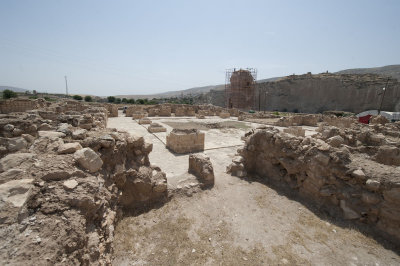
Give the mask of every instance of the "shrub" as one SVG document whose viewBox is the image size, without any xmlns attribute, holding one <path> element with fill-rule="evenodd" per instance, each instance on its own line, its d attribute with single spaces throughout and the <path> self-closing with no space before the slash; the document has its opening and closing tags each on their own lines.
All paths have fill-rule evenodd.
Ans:
<svg viewBox="0 0 400 266">
<path fill-rule="evenodd" d="M 16 98 L 18 97 L 17 93 L 11 90 L 6 89 L 6 90 L 3 91 L 3 98 L 5 99 Z"/>
<path fill-rule="evenodd" d="M 273 114 L 279 116 L 281 114 L 277 111 L 273 112 Z"/>
<path fill-rule="evenodd" d="M 37 99 L 39 97 L 35 96 L 29 96 L 29 99 Z"/>
<path fill-rule="evenodd" d="M 129 99 L 126 101 L 130 104 L 135 104 L 135 100 L 133 99 Z"/>
<path fill-rule="evenodd" d="M 84 100 L 87 102 L 92 102 L 92 97 L 90 96 L 85 96 Z"/>
<path fill-rule="evenodd" d="M 110 96 L 108 97 L 107 98 L 108 102 L 111 103 L 115 102 L 115 97 L 114 96 Z"/>
<path fill-rule="evenodd" d="M 82 96 L 78 95 L 74 95 L 73 98 L 73 99 L 78 100 L 82 100 L 83 99 Z"/>
<path fill-rule="evenodd" d="M 56 100 L 47 96 L 46 96 L 43 98 L 47 101 L 56 101 Z"/>
</svg>

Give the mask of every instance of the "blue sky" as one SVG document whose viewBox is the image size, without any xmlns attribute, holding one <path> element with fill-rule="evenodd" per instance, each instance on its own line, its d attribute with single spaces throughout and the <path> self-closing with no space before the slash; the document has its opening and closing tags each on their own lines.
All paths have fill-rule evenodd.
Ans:
<svg viewBox="0 0 400 266">
<path fill-rule="evenodd" d="M 106 96 L 121 94 L 148 94 L 193 87 L 225 83 L 225 69 L 236 67 L 257 67 L 259 79 L 297 73 L 332 71 L 358 67 L 374 67 L 400 63 L 400 0 L 330 1 L 243 1 L 210 1 L 206 0 L 198 1 L 113 1 L 89 0 L 85 1 L 63 0 L 0 0 L 0 84 L 42 91 L 64 93 L 64 76 L 67 75 L 71 94 L 80 93 Z"/>
</svg>

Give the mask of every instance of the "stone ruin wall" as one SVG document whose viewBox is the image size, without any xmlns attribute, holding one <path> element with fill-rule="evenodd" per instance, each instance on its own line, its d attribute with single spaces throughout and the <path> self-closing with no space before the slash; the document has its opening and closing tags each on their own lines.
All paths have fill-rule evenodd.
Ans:
<svg viewBox="0 0 400 266">
<path fill-rule="evenodd" d="M 312 75 L 290 76 L 278 81 L 261 83 L 257 84 L 256 103 L 261 102 L 261 111 L 281 111 L 307 113 L 321 113 L 325 111 L 334 110 L 346 111 L 355 113 L 359 113 L 367 110 L 378 109 L 380 104 L 382 88 L 386 85 L 387 78 L 375 74 L 352 75 L 318 74 L 320 75 Z M 390 79 L 381 110 L 390 111 L 400 111 L 400 83 L 394 79 Z M 260 102 L 257 96 L 260 95 Z"/>
<path fill-rule="evenodd" d="M 226 113 L 227 112 L 232 116 L 239 116 L 240 111 L 234 108 L 228 109 L 217 106 L 211 105 L 196 105 L 174 104 L 158 104 L 160 105 L 149 106 L 137 105 L 129 106 L 126 111 L 126 117 L 140 117 L 144 115 L 142 114 L 147 114 L 147 116 L 152 117 L 158 116 L 161 117 L 169 117 L 173 115 L 177 117 L 182 116 L 196 116 L 196 114 L 200 115 L 209 116 L 213 116 L 218 115 L 222 112 Z"/>
<path fill-rule="evenodd" d="M 299 134 L 286 134 L 272 128 L 259 129 L 247 136 L 245 147 L 239 150 L 237 155 L 227 170 L 235 176 L 256 176 L 279 189 L 289 189 L 314 205 L 334 216 L 340 216 L 360 224 L 365 224 L 382 233 L 385 237 L 398 243 L 400 236 L 400 175 L 398 167 L 400 163 L 400 147 L 392 141 L 399 136 L 400 123 L 392 123 L 385 126 L 378 124 L 367 126 L 357 124 L 349 128 L 340 128 L 321 123 L 317 135 L 305 137 Z"/>
<path fill-rule="evenodd" d="M 380 93 L 386 84 L 387 78 L 378 75 L 370 74 L 357 75 L 343 74 L 329 74 L 308 75 L 295 75 L 289 76 L 277 81 L 257 83 L 255 87 L 255 110 L 258 110 L 259 106 L 261 111 L 281 111 L 305 113 L 321 113 L 325 111 L 335 110 L 346 111 L 357 113 L 368 110 L 374 109 L 378 109 L 381 97 Z M 388 85 L 383 104 L 382 110 L 389 111 L 400 111 L 400 83 L 392 78 Z M 208 103 L 222 107 L 226 107 L 226 99 L 224 90 L 211 90 L 205 97 Z"/>
<path fill-rule="evenodd" d="M 165 173 L 159 168 L 150 164 L 148 156 L 152 149 L 152 144 L 145 142 L 143 137 L 133 136 L 125 132 L 105 128 L 108 112 L 106 108 L 100 107 L 83 108 L 73 104 L 73 107 L 57 105 L 23 113 L 3 114 L 0 120 L 0 192 L 3 200 L 0 212 L 0 229 L 3 233 L 2 239 L 11 243 L 0 251 L 0 260 L 7 264 L 28 264 L 33 260 L 38 264 L 111 264 L 110 258 L 115 225 L 125 211 L 136 212 L 157 202 L 166 200 L 168 192 Z M 74 111 L 80 108 L 84 110 L 84 114 Z M 33 243 L 26 249 L 26 243 Z M 66 111 L 58 114 L 57 110 Z M 42 118 L 41 113 L 47 118 Z"/>
<path fill-rule="evenodd" d="M 10 100 L 6 100 L 0 101 L 0 113 L 2 114 L 6 114 L 14 112 L 23 112 L 32 110 L 45 107 L 48 104 L 42 99 L 31 100 L 29 99 L 8 99 Z"/>
</svg>

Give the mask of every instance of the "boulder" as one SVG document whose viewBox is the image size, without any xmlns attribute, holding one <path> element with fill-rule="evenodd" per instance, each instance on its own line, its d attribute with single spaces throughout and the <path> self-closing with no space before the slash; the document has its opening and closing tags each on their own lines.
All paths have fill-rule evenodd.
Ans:
<svg viewBox="0 0 400 266">
<path fill-rule="evenodd" d="M 92 173 L 97 172 L 102 167 L 103 163 L 103 162 L 98 154 L 90 148 L 84 148 L 79 150 L 74 153 L 74 158 L 79 165 L 87 170 Z"/>
</svg>

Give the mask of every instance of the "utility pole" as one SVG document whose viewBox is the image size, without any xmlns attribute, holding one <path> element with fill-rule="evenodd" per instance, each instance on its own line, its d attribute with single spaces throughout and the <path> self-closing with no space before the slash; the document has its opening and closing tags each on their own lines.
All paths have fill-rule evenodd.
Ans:
<svg viewBox="0 0 400 266">
<path fill-rule="evenodd" d="M 68 89 L 67 76 L 65 76 L 65 80 L 66 90 L 66 95 L 68 98 Z"/>
<path fill-rule="evenodd" d="M 383 93 L 380 104 L 378 111 L 378 115 L 380 114 L 384 98 L 386 90 L 387 90 L 388 82 L 389 82 L 389 78 L 388 77 L 385 87 L 381 90 L 383 90 Z"/>
</svg>

